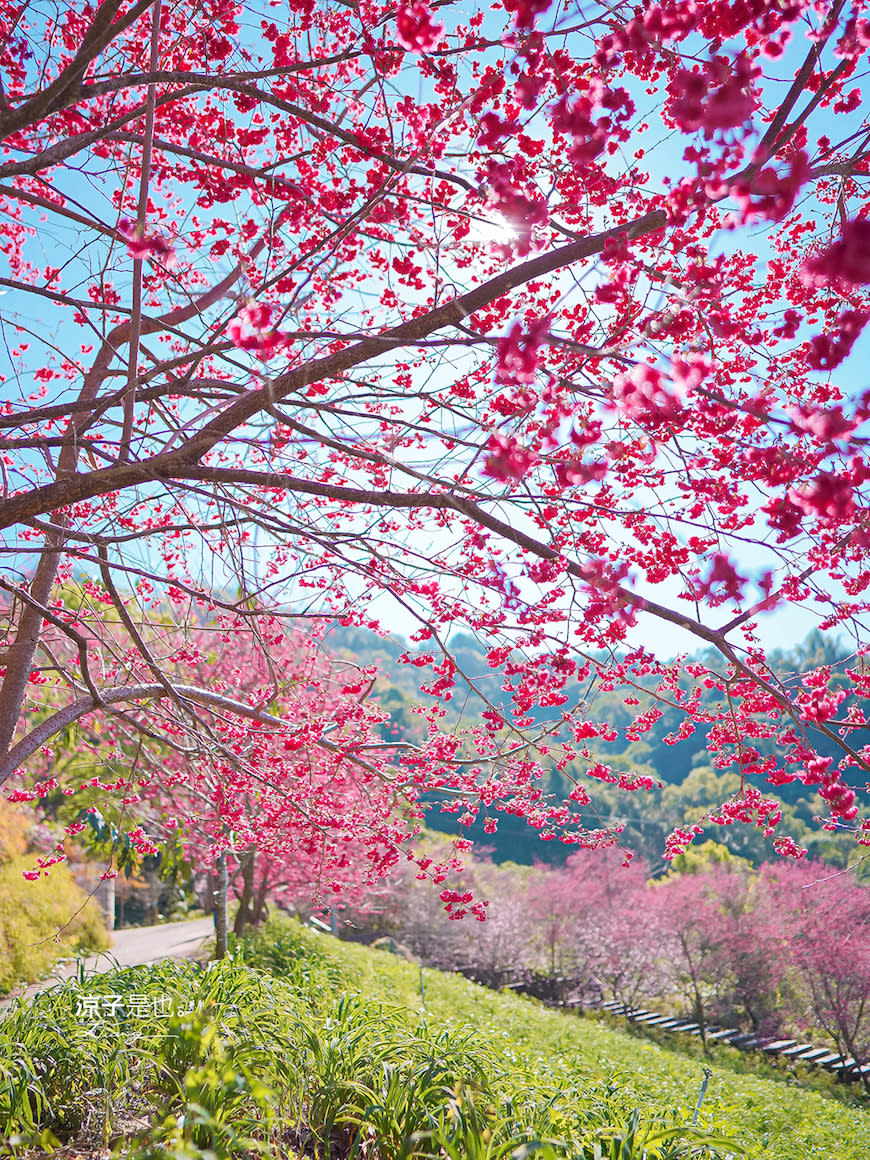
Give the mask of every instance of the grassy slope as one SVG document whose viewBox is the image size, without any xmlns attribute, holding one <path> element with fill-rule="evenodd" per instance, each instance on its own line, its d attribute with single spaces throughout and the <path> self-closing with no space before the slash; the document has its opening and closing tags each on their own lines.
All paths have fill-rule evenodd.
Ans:
<svg viewBox="0 0 870 1160">
<path fill-rule="evenodd" d="M 308 932 L 285 920 L 246 942 L 239 955 L 207 968 L 169 962 L 79 978 L 14 1007 L 0 1022 L 0 1156 L 9 1154 L 3 1142 L 19 1134 L 15 1154 L 44 1157 L 48 1131 L 63 1141 L 65 1158 L 113 1154 L 136 1160 L 273 1157 L 348 1160 L 599 1160 L 722 1158 L 738 1152 L 733 1143 L 707 1150 L 686 1137 L 702 1079 L 703 1063 L 597 1023 L 547 1010 L 530 1001 L 486 991 L 456 977 L 425 971 L 426 1007 L 421 1009 L 418 967 L 399 958 Z M 776 1081 L 714 1068 L 698 1127 L 740 1144 L 754 1160 L 869 1160 L 870 1111 Z M 93 1026 L 81 1006 L 100 997 L 121 1004 Z M 628 1137 L 665 1129 L 663 1148 L 645 1151 Z M 560 1142 L 536 1152 L 532 1139 Z"/>
<path fill-rule="evenodd" d="M 467 1028 L 507 1059 L 542 1077 L 550 1077 L 558 1084 L 607 1081 L 611 1076 L 627 1096 L 640 1107 L 689 1110 L 696 1103 L 703 1078 L 702 1062 L 597 1023 L 552 1011 L 513 995 L 493 993 L 459 978 L 425 970 L 427 1017 L 431 1027 Z M 867 1160 L 870 1155 L 870 1108 L 847 1106 L 827 1096 L 803 1090 L 783 1080 L 735 1074 L 726 1068 L 714 1066 L 701 1117 L 707 1127 L 736 1136 L 750 1156 L 774 1160 Z M 418 968 L 388 954 L 318 936 L 318 944 L 367 999 L 376 999 L 420 1009 Z"/>
</svg>

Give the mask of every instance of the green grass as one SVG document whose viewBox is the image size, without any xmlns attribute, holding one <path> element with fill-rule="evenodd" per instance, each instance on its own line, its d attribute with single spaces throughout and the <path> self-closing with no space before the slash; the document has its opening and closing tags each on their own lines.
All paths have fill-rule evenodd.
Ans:
<svg viewBox="0 0 870 1160">
<path fill-rule="evenodd" d="M 42 1156 L 60 1141 L 76 1156 L 104 1151 L 138 1160 L 212 1160 L 224 1157 L 310 1157 L 319 1160 L 528 1160 L 709 1160 L 745 1154 L 770 1160 L 867 1160 L 870 1143 L 870 1111 L 770 1080 L 715 1069 L 695 1129 L 692 1120 L 703 1077 L 703 1063 L 591 1021 L 551 1012 L 530 1001 L 486 991 L 455 977 L 425 971 L 426 1005 L 421 1005 L 418 968 L 388 954 L 310 934 L 287 920 L 242 943 L 231 958 L 208 968 L 170 963 L 78 978 L 13 1009 L 0 1024 L 0 1142 L 0 1152 Z M 97 1007 L 105 1016 L 96 1021 L 85 1013 Z"/>
<path fill-rule="evenodd" d="M 618 1087 L 620 1099 L 652 1115 L 659 1111 L 673 1111 L 680 1119 L 690 1118 L 700 1091 L 706 1062 L 598 1022 L 548 1010 L 534 1002 L 509 994 L 497 994 L 452 975 L 424 970 L 427 1026 L 473 1035 L 509 1067 L 557 1087 Z M 734 1062 L 715 1063 L 699 1120 L 712 1130 L 735 1137 L 750 1156 L 774 1160 L 867 1160 L 870 1155 L 870 1107 L 858 1098 L 845 1102 L 828 1093 L 803 1090 L 790 1076 L 761 1078 L 731 1070 L 746 1067 L 745 1057 L 734 1055 Z M 292 944 L 304 938 L 331 969 L 339 968 L 353 987 L 373 999 L 405 1005 L 421 1013 L 418 968 L 392 955 L 302 932 L 282 924 L 290 960 Z M 283 937 L 276 932 L 270 940 L 275 969 L 281 969 L 276 951 Z M 258 962 L 257 941 L 248 950 L 249 961 Z"/>
</svg>

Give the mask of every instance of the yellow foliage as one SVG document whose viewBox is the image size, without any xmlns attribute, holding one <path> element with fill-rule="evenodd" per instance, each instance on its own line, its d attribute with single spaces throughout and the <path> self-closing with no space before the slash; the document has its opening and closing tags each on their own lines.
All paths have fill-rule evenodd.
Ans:
<svg viewBox="0 0 870 1160">
<path fill-rule="evenodd" d="M 663 877 L 671 878 L 681 875 L 704 874 L 716 865 L 724 865 L 730 870 L 751 869 L 752 865 L 749 860 L 733 853 L 723 844 L 710 839 L 696 846 L 691 846 L 683 853 L 673 858 L 668 873 Z"/>
<path fill-rule="evenodd" d="M 27 832 L 31 821 L 24 812 L 0 797 L 0 864 L 24 853 L 27 847 Z"/>
<path fill-rule="evenodd" d="M 49 876 L 33 881 L 23 879 L 22 871 L 32 868 L 33 858 L 19 855 L 0 865 L 0 994 L 7 993 L 20 982 L 30 982 L 44 977 L 58 959 L 82 951 L 107 950 L 110 942 L 101 908 L 75 882 L 68 868 L 62 864 L 53 867 Z"/>
</svg>

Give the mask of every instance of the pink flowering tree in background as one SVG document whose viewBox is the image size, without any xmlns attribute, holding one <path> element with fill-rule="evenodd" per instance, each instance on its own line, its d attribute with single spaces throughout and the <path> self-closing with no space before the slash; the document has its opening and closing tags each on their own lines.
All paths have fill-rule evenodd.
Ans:
<svg viewBox="0 0 870 1160">
<path fill-rule="evenodd" d="M 458 945 L 457 956 L 459 963 L 473 977 L 490 986 L 500 987 L 512 983 L 534 963 L 536 947 L 534 921 L 528 902 L 529 880 L 533 873 L 526 868 L 499 867 L 478 858 L 474 863 L 473 877 L 468 883 L 476 896 L 487 899 L 486 921 L 481 924 L 464 922 L 452 924 Z"/>
<path fill-rule="evenodd" d="M 870 1057 L 870 900 L 865 893 L 850 892 L 833 906 L 826 906 L 824 896 L 812 899 L 807 907 L 794 945 L 795 959 L 810 1002 L 809 1022 L 825 1031 L 843 1057 L 865 1063 Z M 870 1090 L 870 1076 L 863 1074 L 865 1089 Z"/>
<path fill-rule="evenodd" d="M 555 868 L 540 872 L 529 884 L 526 897 L 526 903 L 533 931 L 538 960 L 543 971 L 552 977 L 574 975 L 585 968 L 585 956 L 581 932 L 595 902 L 585 890 L 578 894 L 573 876 Z M 590 883 L 592 896 L 596 893 L 597 878 Z"/>
<path fill-rule="evenodd" d="M 494 867 L 477 858 L 458 858 L 452 843 L 441 835 L 428 835 L 421 839 L 419 850 L 436 870 L 442 886 L 433 891 L 429 871 L 421 870 L 416 862 L 403 859 L 392 872 L 367 889 L 337 900 L 336 925 L 340 936 L 369 944 L 385 938 L 391 950 L 418 959 L 424 965 L 444 970 L 461 971 L 496 987 L 525 967 L 531 928 L 526 914 L 523 877 L 511 868 Z M 462 922 L 464 902 L 470 905 L 474 896 L 487 899 L 485 903 L 474 908 L 474 921 Z M 300 889 L 296 901 L 304 904 L 311 891 Z"/>
<path fill-rule="evenodd" d="M 415 813 L 405 796 L 397 800 L 383 763 L 383 753 L 396 747 L 382 742 L 377 728 L 387 717 L 370 698 L 374 673 L 329 655 L 310 632 L 285 635 L 276 622 L 267 663 L 261 653 L 239 656 L 230 651 L 214 655 L 214 632 L 191 632 L 176 658 L 188 683 L 208 687 L 217 695 L 229 690 L 260 714 L 253 720 L 231 712 L 216 712 L 211 723 L 214 746 L 208 758 L 191 761 L 183 743 L 187 735 L 182 730 L 175 735 L 180 743 L 161 755 L 159 773 L 153 769 L 141 793 L 123 799 L 133 808 L 141 797 L 159 829 L 182 827 L 182 841 L 189 860 L 201 868 L 215 867 L 218 879 L 226 872 L 225 858 L 232 857 L 233 886 L 238 902 L 234 933 L 241 934 L 246 924 L 262 922 L 268 899 L 290 900 L 304 892 L 327 898 L 379 880 L 398 861 L 398 852 L 416 828 Z M 219 890 L 218 906 L 226 903 Z"/>
<path fill-rule="evenodd" d="M 789 954 L 785 961 L 794 973 L 797 998 L 791 1014 L 794 1023 L 805 1028 L 823 1030 L 843 1057 L 863 1063 L 870 1060 L 870 890 L 855 883 L 849 874 L 837 873 L 824 864 L 805 862 L 785 875 L 777 865 L 763 868 L 762 886 L 775 907 L 788 934 Z M 870 1075 L 862 1074 L 862 1082 L 870 1092 Z"/>
<path fill-rule="evenodd" d="M 793 991 L 789 950 L 790 925 L 780 911 L 773 896 L 764 886 L 764 879 L 744 868 L 738 871 L 728 865 L 710 868 L 706 876 L 708 888 L 717 902 L 716 911 L 704 911 L 704 920 L 713 923 L 719 936 L 716 940 L 714 972 L 718 979 L 717 1016 L 727 1025 L 737 1022 L 760 1036 L 777 1034 L 787 1022 L 793 1024 L 797 1001 Z"/>
<path fill-rule="evenodd" d="M 708 1025 L 712 1022 L 716 1003 L 723 981 L 719 963 L 723 945 L 727 936 L 721 917 L 721 902 L 712 876 L 708 874 L 688 874 L 665 880 L 656 886 L 648 902 L 654 913 L 658 911 L 656 925 L 658 937 L 657 955 L 663 977 L 665 994 L 675 997 L 688 1011 L 698 1025 L 702 1043 L 706 1051 Z"/>
<path fill-rule="evenodd" d="M 703 729 L 716 768 L 739 775 L 739 791 L 665 844 L 670 858 L 715 824 L 756 826 L 781 854 L 801 855 L 769 790 L 796 782 L 820 793 L 830 826 L 868 844 L 866 739 L 870 396 L 859 378 L 870 310 L 869 126 L 864 96 L 870 23 L 853 0 L 675 0 L 645 5 L 510 0 L 486 12 L 451 3 L 358 3 L 109 0 L 43 9 L 0 3 L 0 209 L 3 213 L 4 402 L 0 411 L 1 645 L 0 782 L 38 798 L 57 752 L 83 747 L 103 794 L 138 798 L 138 780 L 165 782 L 147 795 L 169 809 L 172 793 L 208 794 L 203 840 L 218 857 L 227 843 L 282 859 L 278 797 L 339 873 L 349 832 L 378 872 L 415 853 L 408 813 L 431 793 L 497 828 L 500 810 L 524 819 L 547 839 L 590 848 L 618 842 L 619 822 L 596 823 L 593 787 L 651 788 L 595 751 L 617 727 L 595 713 L 595 691 L 621 691 L 632 717 L 618 729 L 632 741 L 675 713 L 671 744 Z M 333 622 L 411 637 L 403 660 L 420 676 L 421 734 L 375 749 L 362 691 L 338 690 L 339 733 L 316 715 L 303 722 L 279 694 L 283 641 Z M 762 645 L 764 618 L 798 603 L 848 646 L 843 664 L 786 673 Z M 504 679 L 501 698 L 488 697 L 451 645 L 455 628 L 473 632 Z M 203 626 L 216 626 L 214 657 L 190 663 L 183 654 Z M 543 776 L 570 763 L 576 784 L 561 800 L 543 789 Z M 293 762 L 301 730 L 315 761 L 308 781 Z M 646 632 L 657 625 L 683 654 L 649 648 Z M 453 915 L 477 905 L 446 893 Z"/>
<path fill-rule="evenodd" d="M 659 893 L 651 889 L 647 881 L 648 867 L 636 860 L 626 868 L 608 852 L 605 862 L 604 886 L 578 935 L 585 949 L 591 978 L 595 980 L 602 994 L 629 1007 L 660 994 L 663 989 L 660 960 L 660 950 L 664 935 Z M 586 854 L 578 854 L 569 859 L 578 878 L 598 878 L 598 868 L 588 865 Z"/>
<path fill-rule="evenodd" d="M 625 1003 L 645 990 L 650 993 L 655 949 L 655 920 L 646 926 L 651 913 L 647 906 L 646 865 L 628 861 L 617 848 L 578 852 L 571 855 L 562 868 L 537 867 L 527 882 L 524 899 L 535 952 L 527 964 L 562 984 L 553 991 L 563 997 L 590 997 L 604 993 Z"/>
</svg>

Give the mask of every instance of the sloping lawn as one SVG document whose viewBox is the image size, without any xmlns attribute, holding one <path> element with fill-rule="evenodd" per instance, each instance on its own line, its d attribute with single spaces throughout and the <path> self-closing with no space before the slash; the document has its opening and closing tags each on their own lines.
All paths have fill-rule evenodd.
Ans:
<svg viewBox="0 0 870 1160">
<path fill-rule="evenodd" d="M 75 979 L 14 1008 L 0 1023 L 0 1154 L 43 1156 L 194 1160 L 263 1156 L 333 1160 L 528 1160 L 711 1160 L 740 1155 L 781 1160 L 866 1160 L 870 1152 L 870 1110 L 778 1081 L 737 1074 L 715 1066 L 694 1130 L 691 1125 L 703 1078 L 703 1063 L 590 1021 L 545 1010 L 529 1000 L 485 991 L 456 977 L 425 971 L 425 1008 L 421 1002 L 419 968 L 389 954 L 310 934 L 295 923 L 283 920 L 245 942 L 231 959 L 211 965 L 165 963 Z"/>
</svg>

